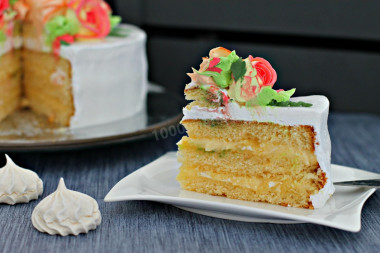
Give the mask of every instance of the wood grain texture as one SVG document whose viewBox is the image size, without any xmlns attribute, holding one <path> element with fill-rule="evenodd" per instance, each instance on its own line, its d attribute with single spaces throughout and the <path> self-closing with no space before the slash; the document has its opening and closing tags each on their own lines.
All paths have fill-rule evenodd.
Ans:
<svg viewBox="0 0 380 253">
<path fill-rule="evenodd" d="M 153 139 L 97 149 L 63 152 L 29 153 L 13 153 L 9 154 L 18 165 L 37 171 L 44 182 L 44 197 L 55 191 L 60 177 L 64 177 L 67 187 L 90 195 L 98 201 L 103 219 L 99 228 L 85 235 L 64 237 L 47 235 L 39 232 L 33 228 L 30 218 L 33 210 L 40 200 L 14 206 L 0 205 L 0 252 L 6 252 L 285 252 L 377 252 L 380 246 L 379 236 L 380 226 L 380 195 L 378 191 L 365 203 L 362 215 L 362 230 L 357 234 L 312 224 L 283 225 L 237 222 L 207 217 L 187 212 L 165 204 L 143 201 L 135 201 L 111 203 L 104 203 L 103 199 L 107 192 L 122 178 L 165 153 L 176 149 L 175 143 L 180 139 L 180 135 L 169 138 L 157 140 Z M 380 116 L 365 114 L 331 114 L 329 125 L 332 142 L 332 163 L 349 166 L 380 173 Z M 0 153 L 0 167 L 6 162 Z"/>
</svg>

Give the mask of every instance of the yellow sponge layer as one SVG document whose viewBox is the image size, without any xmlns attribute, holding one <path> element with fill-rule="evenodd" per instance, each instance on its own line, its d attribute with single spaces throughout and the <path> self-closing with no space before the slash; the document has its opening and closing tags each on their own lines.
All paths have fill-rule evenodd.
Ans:
<svg viewBox="0 0 380 253">
<path fill-rule="evenodd" d="M 0 56 L 0 117 L 0 121 L 6 117 L 11 113 L 18 108 L 20 102 L 21 90 L 21 77 L 20 54 L 20 50 L 15 50 Z"/>
<path fill-rule="evenodd" d="M 297 149 L 314 151 L 315 134 L 312 126 L 288 126 L 271 123 L 264 123 L 245 121 L 234 121 L 212 120 L 185 120 L 181 122 L 185 127 L 190 138 L 197 139 L 214 139 L 226 142 L 228 143 L 232 141 L 248 141 L 256 143 L 259 145 L 271 145 L 275 147 L 280 144 Z"/>
<path fill-rule="evenodd" d="M 181 171 L 177 178 L 183 189 L 216 196 L 224 196 L 229 198 L 250 201 L 264 202 L 286 206 L 309 208 L 313 209 L 309 196 L 316 193 L 318 189 L 317 185 L 312 183 L 313 179 L 308 179 L 307 177 L 303 177 L 296 179 L 290 176 L 285 176 L 273 175 L 269 178 L 263 178 L 258 174 L 250 177 L 238 176 L 228 173 L 223 174 L 212 170 L 200 171 L 194 168 L 181 167 Z"/>
<path fill-rule="evenodd" d="M 237 146 L 233 147 L 233 143 L 223 149 L 210 149 L 210 142 L 215 143 L 219 140 L 212 140 L 207 143 L 209 149 L 206 149 L 204 143 L 184 136 L 178 144 L 179 148 L 178 158 L 181 163 L 195 167 L 215 167 L 217 171 L 224 172 L 230 172 L 247 176 L 259 173 L 264 174 L 296 174 L 304 172 L 314 173 L 319 166 L 314 153 L 307 150 L 302 150 L 288 147 L 285 145 L 278 145 L 274 147 L 273 145 L 266 145 L 266 147 L 261 147 L 252 144 L 247 146 Z"/>
<path fill-rule="evenodd" d="M 212 101 L 218 100 L 218 98 L 216 95 L 198 88 L 194 88 L 190 89 L 185 89 L 185 96 L 186 100 L 195 100 L 195 101 L 191 103 L 191 104 L 203 107 L 215 108 L 219 106 L 220 106 L 220 104 Z"/>
</svg>

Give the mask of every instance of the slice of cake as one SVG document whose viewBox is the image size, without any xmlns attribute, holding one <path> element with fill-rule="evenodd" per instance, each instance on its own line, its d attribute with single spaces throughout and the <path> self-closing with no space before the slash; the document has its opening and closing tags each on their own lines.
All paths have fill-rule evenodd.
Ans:
<svg viewBox="0 0 380 253">
<path fill-rule="evenodd" d="M 147 85 L 147 63 L 145 49 L 146 36 L 145 32 L 131 25 L 118 25 L 121 17 L 113 16 L 110 8 L 104 0 L 73 0 L 69 1 L 61 0 L 19 0 L 13 1 L 5 0 L 9 8 L 13 10 L 16 16 L 20 16 L 23 33 L 19 36 L 23 43 L 21 57 L 23 82 L 21 87 L 25 100 L 30 108 L 35 112 L 46 116 L 50 121 L 62 126 L 76 128 L 97 125 L 131 117 L 144 112 L 146 103 Z M 20 94 L 12 93 L 8 91 L 4 93 L 8 100 L 15 96 L 14 105 L 11 110 L 0 104 L 0 111 L 6 111 L 5 116 L 17 107 Z M 18 46 L 11 42 L 6 44 L 11 53 L 14 64 L 20 65 L 20 53 L 14 50 Z M 0 77 L 5 76 L 10 79 L 10 72 L 14 73 L 20 67 L 13 67 L 9 70 L 0 68 Z M 10 68 L 9 59 L 2 57 L 0 61 L 0 65 L 5 64 Z M 0 86 L 5 84 L 0 80 Z"/>
<path fill-rule="evenodd" d="M 193 81 L 185 87 L 186 99 L 195 100 L 185 107 L 182 123 L 187 130 L 188 137 L 183 137 L 179 144 L 178 160 L 182 163 L 177 179 L 183 189 L 213 195 L 243 200 L 264 202 L 286 206 L 309 208 L 321 208 L 334 192 L 330 172 L 330 163 L 331 145 L 327 125 L 329 102 L 325 96 L 314 96 L 290 98 L 296 90 L 273 90 L 273 86 L 277 79 L 277 74 L 267 60 L 250 56 L 245 59 L 239 58 L 235 52 L 222 48 L 217 48 L 210 51 L 210 57 L 204 58 L 199 70 L 189 75 Z"/>
</svg>

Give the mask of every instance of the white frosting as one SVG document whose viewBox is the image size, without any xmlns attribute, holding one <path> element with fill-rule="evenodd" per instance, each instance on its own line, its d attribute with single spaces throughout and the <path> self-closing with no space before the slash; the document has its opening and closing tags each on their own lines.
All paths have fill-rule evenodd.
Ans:
<svg viewBox="0 0 380 253">
<path fill-rule="evenodd" d="M 45 232 L 51 235 L 58 234 L 64 236 L 71 234 L 73 235 L 77 235 L 81 233 L 85 233 L 96 228 L 101 222 L 101 215 L 96 200 L 85 194 L 67 189 L 62 178 L 61 177 L 57 190 L 41 201 L 35 208 L 32 214 L 32 222 L 34 227 L 41 232 Z"/>
<path fill-rule="evenodd" d="M 11 38 L 12 37 L 7 37 L 7 38 L 4 42 L 0 42 L 0 56 L 1 56 L 7 53 L 13 49 L 18 49 L 22 47 L 22 42 L 23 42 L 21 37 L 17 37 Z"/>
<path fill-rule="evenodd" d="M 322 171 L 326 173 L 327 181 L 324 187 L 316 195 L 309 196 L 314 208 L 320 208 L 324 206 L 326 202 L 335 190 L 331 178 L 331 143 L 328 130 L 327 123 L 329 108 L 329 102 L 327 98 L 323 96 L 308 96 L 304 97 L 299 97 L 291 98 L 291 101 L 297 102 L 302 101 L 314 105 L 310 107 L 272 107 L 268 106 L 264 107 L 242 107 L 234 102 L 229 103 L 228 113 L 223 113 L 225 109 L 221 107 L 214 109 L 204 107 L 194 106 L 189 109 L 185 107 L 183 111 L 184 116 L 182 120 L 192 119 L 213 120 L 239 120 L 246 121 L 269 122 L 285 125 L 293 126 L 302 125 L 308 125 L 313 127 L 316 134 L 315 153 L 318 162 Z"/>
<path fill-rule="evenodd" d="M 26 203 L 32 200 L 36 199 L 42 194 L 43 190 L 43 182 L 36 173 L 30 170 L 22 168 L 18 166 L 6 155 L 7 162 L 5 166 L 0 169 L 0 203 L 6 203 L 12 205 L 19 203 Z"/>
<path fill-rule="evenodd" d="M 60 56 L 69 60 L 72 68 L 72 87 L 75 109 L 75 113 L 72 117 L 70 127 L 75 128 L 87 126 L 91 126 L 127 118 L 145 110 L 147 87 L 147 62 L 145 50 L 146 35 L 144 31 L 132 25 L 122 25 L 122 27 L 128 31 L 128 36 L 124 38 L 116 37 L 108 37 L 101 41 L 81 42 L 77 42 L 69 46 L 62 46 L 60 52 Z M 51 49 L 45 45 L 41 47 L 37 40 L 26 39 L 24 42 L 26 48 L 44 52 L 51 52 Z M 55 73 L 54 80 L 59 80 L 59 73 Z"/>
<path fill-rule="evenodd" d="M 211 177 L 208 173 L 202 172 L 200 172 L 200 176 L 202 177 L 211 178 Z"/>
</svg>

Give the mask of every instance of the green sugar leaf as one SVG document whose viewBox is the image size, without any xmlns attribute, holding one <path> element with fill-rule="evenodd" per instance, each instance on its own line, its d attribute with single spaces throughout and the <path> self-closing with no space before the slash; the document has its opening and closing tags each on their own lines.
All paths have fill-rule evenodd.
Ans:
<svg viewBox="0 0 380 253">
<path fill-rule="evenodd" d="M 211 77 L 216 77 L 221 74 L 218 73 L 213 71 L 208 71 L 200 72 L 194 69 L 194 71 L 198 74 Z"/>
<path fill-rule="evenodd" d="M 206 85 L 208 86 L 201 84 L 200 87 L 201 90 L 208 91 L 210 88 L 210 86 Z"/>
<path fill-rule="evenodd" d="M 108 35 L 108 36 L 117 37 L 127 37 L 129 32 L 128 30 L 122 27 L 118 26 L 117 26 L 113 28 L 112 29 Z"/>
<path fill-rule="evenodd" d="M 203 71 L 205 72 L 194 71 L 199 74 L 212 77 L 216 84 L 221 88 L 226 88 L 230 85 L 231 77 L 231 66 L 235 61 L 239 59 L 239 57 L 237 56 L 235 51 L 232 51 L 228 56 L 224 57 L 218 57 L 220 58 L 220 62 L 216 65 L 216 67 L 221 69 L 220 73 L 212 71 Z"/>
<path fill-rule="evenodd" d="M 60 42 L 61 45 L 67 46 L 71 45 L 67 42 L 62 40 Z"/>
<path fill-rule="evenodd" d="M 112 15 L 110 15 L 110 18 L 111 30 L 118 26 L 121 23 L 122 19 L 120 16 Z"/>
<path fill-rule="evenodd" d="M 0 43 L 5 42 L 7 38 L 6 37 L 5 33 L 1 30 L 0 31 Z"/>
<path fill-rule="evenodd" d="M 303 102 L 301 101 L 297 102 L 287 101 L 281 102 L 277 102 L 277 101 L 273 99 L 268 105 L 269 106 L 286 107 L 311 107 L 312 105 L 313 104 Z"/>
<path fill-rule="evenodd" d="M 122 19 L 120 16 L 110 15 L 109 18 L 110 18 L 111 30 L 108 36 L 119 37 L 127 37 L 128 35 L 128 31 L 119 26 L 120 22 L 121 24 Z"/>
<path fill-rule="evenodd" d="M 46 39 L 46 44 L 51 45 L 57 37 L 68 34 L 70 35 L 74 35 L 79 32 L 79 26 L 80 28 L 79 22 L 74 11 L 70 10 L 68 10 L 64 16 L 62 15 L 56 16 L 49 21 L 45 24 L 45 29 L 47 34 Z"/>
<path fill-rule="evenodd" d="M 293 89 L 286 91 L 282 91 L 278 92 L 274 90 L 269 86 L 262 88 L 260 92 L 257 97 L 255 102 L 259 105 L 264 106 L 268 105 L 273 100 L 274 100 L 279 103 L 288 101 L 295 91 L 295 89 Z"/>
<path fill-rule="evenodd" d="M 233 62 L 231 66 L 231 70 L 234 77 L 235 81 L 237 81 L 244 76 L 244 75 L 246 71 L 246 65 L 244 61 L 243 61 L 241 57 L 237 60 L 238 61 Z"/>
</svg>

